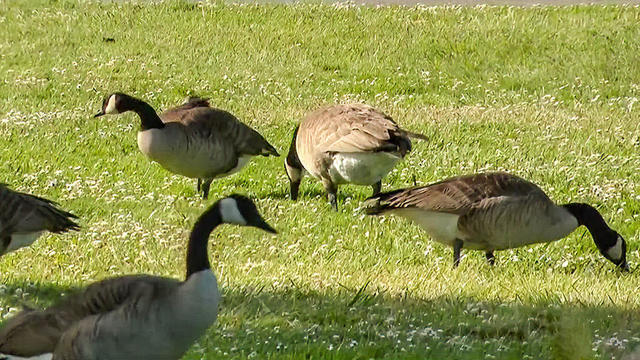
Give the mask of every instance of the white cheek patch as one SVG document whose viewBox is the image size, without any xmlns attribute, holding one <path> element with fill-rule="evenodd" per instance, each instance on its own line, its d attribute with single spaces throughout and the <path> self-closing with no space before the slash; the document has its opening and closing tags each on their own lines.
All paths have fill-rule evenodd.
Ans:
<svg viewBox="0 0 640 360">
<path fill-rule="evenodd" d="M 222 221 L 226 223 L 242 225 L 246 225 L 247 223 L 245 219 L 240 212 L 238 208 L 236 200 L 232 198 L 227 198 L 222 200 L 221 200 L 219 204 Z"/>
<path fill-rule="evenodd" d="M 115 95 L 111 95 L 109 99 L 106 107 L 104 111 L 106 115 L 107 114 L 116 114 L 118 113 L 115 102 L 116 103 L 115 99 L 116 97 Z"/>
<path fill-rule="evenodd" d="M 611 259 L 616 260 L 620 260 L 623 254 L 622 253 L 622 241 L 619 237 L 615 245 L 607 250 L 607 254 Z"/>
<path fill-rule="evenodd" d="M 291 182 L 297 182 L 301 180 L 304 174 L 304 170 L 302 169 L 298 169 L 291 166 L 287 163 L 285 158 L 285 165 L 287 173 Z"/>
</svg>

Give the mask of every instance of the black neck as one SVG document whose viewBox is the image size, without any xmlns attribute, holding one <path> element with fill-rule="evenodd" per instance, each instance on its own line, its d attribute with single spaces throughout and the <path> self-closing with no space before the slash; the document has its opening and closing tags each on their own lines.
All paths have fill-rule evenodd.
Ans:
<svg viewBox="0 0 640 360">
<path fill-rule="evenodd" d="M 134 108 L 132 110 L 138 114 L 141 120 L 141 130 L 147 130 L 156 128 L 159 129 L 166 127 L 159 117 L 154 109 L 150 105 L 143 101 L 135 99 L 137 100 Z"/>
<path fill-rule="evenodd" d="M 290 166 L 301 170 L 303 167 L 300 161 L 297 153 L 296 144 L 299 127 L 300 126 L 296 127 L 296 128 L 294 132 L 292 141 L 289 150 L 286 160 L 287 164 Z"/>
<path fill-rule="evenodd" d="M 200 217 L 194 226 L 189 238 L 186 263 L 187 261 L 187 272 L 186 276 L 187 280 L 192 274 L 203 270 L 210 269 L 210 265 L 208 257 L 208 251 L 207 247 L 210 234 L 221 222 L 221 217 L 217 208 L 218 207 L 210 210 Z"/>
<path fill-rule="evenodd" d="M 615 243 L 607 244 L 601 244 L 602 241 L 606 241 L 609 237 L 605 236 L 608 232 L 612 231 L 598 211 L 590 205 L 582 203 L 571 203 L 562 206 L 566 209 L 577 219 L 579 225 L 583 225 L 587 227 L 598 247 L 605 246 L 605 248 L 615 245 Z"/>
</svg>

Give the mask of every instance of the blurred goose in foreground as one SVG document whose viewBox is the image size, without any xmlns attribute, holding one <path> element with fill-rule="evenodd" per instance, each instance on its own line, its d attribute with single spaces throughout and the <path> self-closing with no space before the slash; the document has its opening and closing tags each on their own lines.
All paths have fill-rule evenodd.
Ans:
<svg viewBox="0 0 640 360">
<path fill-rule="evenodd" d="M 59 209 L 53 201 L 28 194 L 14 191 L 10 189 L 4 184 L 0 184 L 0 256 L 31 244 L 45 231 L 56 233 L 63 233 L 72 230 L 78 230 L 79 226 L 72 219 L 77 217 L 70 213 Z"/>
<path fill-rule="evenodd" d="M 367 105 L 361 104 L 349 104 L 327 107 L 316 111 L 307 116 L 294 131 L 292 142 L 285 163 L 285 168 L 290 181 L 291 195 L 292 200 L 297 200 L 299 187 L 305 169 L 314 177 L 321 180 L 333 209 L 337 211 L 337 188 L 339 184 L 371 185 L 375 195 L 381 191 L 381 181 L 406 154 L 412 150 L 411 138 L 427 139 L 424 135 L 409 132 L 400 128 L 391 117 Z"/>
<path fill-rule="evenodd" d="M 211 182 L 215 178 L 225 177 L 241 170 L 253 156 L 279 156 L 278 152 L 258 132 L 241 122 L 234 116 L 228 112 L 210 107 L 206 99 L 190 98 L 187 103 L 167 111 L 159 116 L 149 104 L 141 100 L 122 93 L 113 93 L 104 99 L 102 109 L 95 117 L 107 114 L 118 114 L 129 111 L 137 113 L 141 120 L 141 127 L 137 138 L 139 150 L 151 160 L 155 161 L 170 172 L 192 178 L 198 178 L 197 190 L 202 192 L 203 198 L 207 199 Z"/>
<path fill-rule="evenodd" d="M 22 357 L 35 357 L 71 360 L 111 359 L 164 360 L 174 360 L 180 358 L 188 349 L 216 320 L 220 297 L 216 278 L 211 269 L 207 252 L 208 238 L 213 229 L 223 223 L 257 227 L 272 233 L 277 232 L 263 220 L 252 201 L 242 196 L 233 195 L 217 202 L 202 214 L 193 227 L 188 244 L 186 263 L 186 277 L 184 281 L 148 275 L 134 275 L 118 277 L 96 282 L 77 294 L 64 298 L 57 304 L 45 310 L 27 310 L 6 321 L 0 332 L 0 352 L 8 359 L 18 359 Z"/>
<path fill-rule="evenodd" d="M 485 251 L 490 264 L 494 263 L 494 251 L 514 248 L 530 244 L 550 242 L 563 238 L 582 225 L 586 226 L 601 254 L 610 261 L 624 270 L 628 270 L 626 259 L 626 243 L 622 236 L 608 226 L 599 212 L 589 204 L 577 203 L 557 205 L 536 185 L 514 175 L 499 172 L 456 177 L 426 186 L 398 190 L 380 194 L 367 199 L 364 205 L 366 214 L 375 215 L 389 213 L 401 216 L 413 221 L 423 228 L 434 240 L 454 248 L 454 266 L 459 265 L 461 248 Z"/>
</svg>

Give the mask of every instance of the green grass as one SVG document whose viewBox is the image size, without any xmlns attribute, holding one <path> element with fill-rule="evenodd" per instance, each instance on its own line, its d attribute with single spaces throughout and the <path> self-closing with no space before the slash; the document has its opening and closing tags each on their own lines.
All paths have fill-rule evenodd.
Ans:
<svg viewBox="0 0 640 360">
<path fill-rule="evenodd" d="M 5 319 L 24 305 L 48 306 L 64 291 L 110 276 L 139 272 L 183 278 L 186 237 L 195 219 L 211 202 L 196 197 L 194 180 L 174 176 L 146 159 L 136 148 L 137 117 L 130 115 L 93 119 L 104 95 L 118 90 L 146 99 L 159 110 L 181 103 L 188 94 L 210 97 L 212 104 L 230 111 L 262 133 L 284 154 L 294 127 L 304 114 L 326 103 L 362 101 L 383 109 L 409 130 L 424 132 L 432 140 L 414 143 L 414 152 L 384 180 L 383 190 L 430 182 L 450 176 L 488 170 L 507 170 L 536 182 L 558 202 L 579 201 L 592 203 L 627 240 L 630 266 L 638 267 L 640 139 L 640 8 L 619 6 L 438 8 L 364 7 L 300 4 L 290 6 L 170 3 L 160 4 L 110 4 L 60 1 L 2 1 L 0 11 L 0 180 L 20 189 L 56 200 L 81 217 L 81 233 L 44 236 L 33 246 L 0 258 L 0 318 Z M 213 182 L 212 199 L 238 191 L 255 199 L 265 218 L 281 232 L 277 236 L 226 226 L 211 236 L 210 257 L 225 296 L 218 321 L 184 358 L 262 359 L 479 358 L 629 358 L 640 345 L 640 307 L 638 271 L 623 276 L 599 254 L 583 228 L 558 242 L 497 253 L 497 266 L 488 267 L 481 252 L 465 251 L 460 268 L 453 270 L 451 250 L 433 242 L 417 227 L 399 218 L 364 217 L 358 208 L 371 189 L 352 185 L 340 188 L 340 213 L 331 212 L 318 181 L 304 180 L 299 202 L 287 200 L 288 184 L 281 159 L 263 158 L 254 160 L 242 173 Z"/>
</svg>

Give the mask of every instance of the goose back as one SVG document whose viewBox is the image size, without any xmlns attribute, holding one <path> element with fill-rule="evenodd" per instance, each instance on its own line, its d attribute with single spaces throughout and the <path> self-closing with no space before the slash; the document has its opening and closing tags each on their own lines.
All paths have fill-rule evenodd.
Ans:
<svg viewBox="0 0 640 360">
<path fill-rule="evenodd" d="M 191 98 L 188 103 L 182 105 L 176 108 L 171 109 L 160 115 L 160 117 L 165 124 L 172 123 L 180 123 L 185 126 L 185 132 L 192 137 L 197 137 L 210 138 L 214 136 L 219 136 L 229 141 L 237 149 L 237 153 L 243 155 L 261 155 L 266 156 L 270 155 L 279 156 L 275 148 L 269 144 L 263 136 L 253 129 L 240 121 L 232 114 L 226 111 L 219 109 L 210 107 L 206 100 L 198 98 Z"/>
<path fill-rule="evenodd" d="M 133 275 L 107 279 L 92 284 L 82 291 L 73 293 L 65 297 L 57 304 L 43 310 L 34 310 L 28 309 L 9 319 L 0 330 L 0 353 L 6 353 L 21 356 L 35 356 L 39 354 L 53 352 L 64 333 L 80 321 L 85 318 L 113 311 L 129 303 L 140 303 L 140 299 L 146 299 L 152 296 L 166 296 L 174 292 L 181 282 L 173 279 L 144 275 Z M 124 312 L 128 315 L 134 315 L 134 312 Z"/>
<path fill-rule="evenodd" d="M 419 224 L 434 240 L 452 246 L 456 239 L 463 240 L 465 248 L 488 251 L 512 248 L 534 243 L 553 241 L 569 235 L 578 225 L 576 218 L 565 209 L 554 204 L 538 186 L 521 178 L 505 173 L 488 173 L 452 178 L 427 186 L 395 191 L 375 196 L 368 203 L 369 208 L 365 211 L 371 214 L 390 212 L 407 218 Z"/>
<path fill-rule="evenodd" d="M 179 359 L 191 345 L 216 319 L 219 296 L 216 278 L 209 268 L 192 275 L 183 284 L 171 279 L 159 278 L 138 282 L 134 288 L 130 289 L 124 302 L 114 310 L 106 313 L 89 316 L 74 324 L 61 338 L 54 353 L 55 357 L 74 359 L 132 358 L 144 360 Z"/>
<path fill-rule="evenodd" d="M 329 169 L 333 163 L 335 154 L 342 153 L 342 157 L 347 159 L 337 159 L 346 166 L 359 162 L 359 158 L 355 154 L 368 153 L 373 155 L 363 160 L 368 164 L 391 159 L 391 167 L 411 149 L 411 143 L 408 137 L 389 116 L 367 105 L 361 104 L 349 104 L 328 107 L 315 111 L 305 118 L 300 124 L 296 140 L 296 148 L 300 161 L 306 170 L 316 178 L 335 176 L 346 172 L 335 169 L 335 174 L 329 174 Z M 385 153 L 382 158 L 378 159 L 378 153 Z"/>
<path fill-rule="evenodd" d="M 497 172 L 455 177 L 449 178 L 442 181 L 425 186 L 386 192 L 379 197 L 379 206 L 378 211 L 383 211 L 387 209 L 408 208 L 418 208 L 425 210 L 449 213 L 459 215 L 466 215 L 472 210 L 482 205 L 486 206 L 505 197 L 523 197 L 532 196 L 551 202 L 545 193 L 535 184 L 507 173 Z"/>
<path fill-rule="evenodd" d="M 141 152 L 168 170 L 192 178 L 214 178 L 222 174 L 225 176 L 232 172 L 240 170 L 251 156 L 264 155 L 278 155 L 277 151 L 256 131 L 241 122 L 233 115 L 225 111 L 205 106 L 206 102 L 200 102 L 193 104 L 186 104 L 163 113 L 160 117 L 165 124 L 164 128 L 158 129 L 154 128 L 138 132 L 138 145 Z"/>
</svg>

